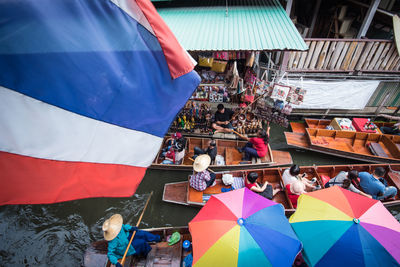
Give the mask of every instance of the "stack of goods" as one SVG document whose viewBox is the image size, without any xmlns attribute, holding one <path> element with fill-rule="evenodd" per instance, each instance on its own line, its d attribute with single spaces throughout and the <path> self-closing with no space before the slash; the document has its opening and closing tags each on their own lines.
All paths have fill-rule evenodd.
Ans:
<svg viewBox="0 0 400 267">
<path fill-rule="evenodd" d="M 211 108 L 209 104 L 203 103 L 200 104 L 192 101 L 188 101 L 185 106 L 178 115 L 170 127 L 170 131 L 173 132 L 181 131 L 186 132 L 194 132 L 207 133 L 211 126 L 211 120 L 212 116 L 211 112 Z"/>
<path fill-rule="evenodd" d="M 352 124 L 352 122 L 350 119 L 346 118 L 335 118 L 331 121 L 330 126 L 335 130 L 353 131 L 355 131 L 355 129 Z"/>
<path fill-rule="evenodd" d="M 230 96 L 228 91 L 225 85 L 221 84 L 223 85 L 214 85 L 210 86 L 206 85 L 199 85 L 193 94 L 190 99 L 200 101 L 205 101 L 221 103 L 222 102 L 230 102 Z"/>
<path fill-rule="evenodd" d="M 262 128 L 262 122 L 253 112 L 247 111 L 243 109 L 239 109 L 236 113 L 236 114 L 232 119 L 232 125 L 236 130 L 238 132 L 241 134 L 256 134 L 258 129 Z"/>
<path fill-rule="evenodd" d="M 262 119 L 268 122 L 272 122 L 280 125 L 287 128 L 289 125 L 288 117 L 291 113 L 293 108 L 292 105 L 300 105 L 303 101 L 306 90 L 298 87 L 295 87 L 278 84 L 274 84 L 273 87 L 269 87 L 265 89 L 266 93 L 263 98 L 258 101 L 257 105 L 256 114 Z"/>
<path fill-rule="evenodd" d="M 357 131 L 371 133 L 376 133 L 378 128 L 374 123 L 369 120 L 371 119 L 363 118 L 353 118 L 352 124 L 356 130 Z"/>
</svg>

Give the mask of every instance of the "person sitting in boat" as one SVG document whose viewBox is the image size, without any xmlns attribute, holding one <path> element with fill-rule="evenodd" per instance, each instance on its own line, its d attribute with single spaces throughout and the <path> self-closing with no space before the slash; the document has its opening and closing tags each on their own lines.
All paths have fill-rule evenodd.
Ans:
<svg viewBox="0 0 400 267">
<path fill-rule="evenodd" d="M 182 161 L 185 155 L 185 151 L 184 147 L 182 143 L 178 141 L 179 142 L 175 142 L 175 143 L 165 155 L 165 159 L 163 160 L 162 164 L 181 164 Z"/>
<path fill-rule="evenodd" d="M 214 123 L 212 123 L 212 128 L 216 130 L 215 133 L 220 132 L 231 132 L 233 131 L 233 127 L 230 121 L 233 115 L 233 111 L 229 109 L 225 109 L 224 105 L 222 104 L 218 104 L 217 109 L 215 116 Z"/>
<path fill-rule="evenodd" d="M 360 172 L 358 176 L 359 176 L 360 180 L 360 186 L 364 192 L 372 196 L 373 199 L 381 200 L 385 200 L 393 198 L 397 195 L 397 189 L 393 186 L 387 186 L 387 181 L 383 178 L 386 172 L 383 167 L 377 167 L 372 174 L 365 172 Z"/>
<path fill-rule="evenodd" d="M 257 137 L 249 138 L 240 134 L 236 132 L 235 133 L 241 138 L 247 141 L 248 141 L 245 146 L 241 148 L 237 148 L 237 149 L 240 153 L 244 152 L 244 155 L 243 160 L 246 161 L 250 161 L 252 157 L 257 158 L 261 158 L 267 155 L 268 151 L 269 134 L 270 128 L 269 126 L 266 131 L 262 129 L 259 129 L 257 133 Z"/>
<path fill-rule="evenodd" d="M 293 208 L 297 208 L 297 201 L 301 194 L 306 193 L 305 189 L 305 185 L 302 181 L 298 180 L 295 181 L 286 185 L 285 187 L 288 194 L 289 200 L 291 201 Z"/>
<path fill-rule="evenodd" d="M 348 190 L 366 197 L 372 198 L 372 196 L 363 192 L 355 187 L 351 182 L 352 180 L 356 180 L 357 179 L 359 174 L 357 170 L 352 170 L 348 172 L 343 171 L 339 172 L 335 177 L 331 179 L 325 184 L 325 188 L 328 188 L 332 186 L 337 185 L 347 189 Z M 348 181 L 351 183 L 347 185 Z"/>
<path fill-rule="evenodd" d="M 380 129 L 383 134 L 400 135 L 400 122 L 397 123 L 393 125 L 395 126 L 390 127 L 384 126 L 380 127 Z M 381 116 L 389 119 L 392 120 L 400 121 L 400 117 L 396 116 L 392 116 L 385 114 L 380 114 L 377 116 Z"/>
<path fill-rule="evenodd" d="M 123 217 L 119 214 L 115 214 L 104 222 L 102 227 L 104 239 L 108 241 L 108 251 L 107 255 L 110 262 L 118 267 L 123 267 L 117 260 L 122 258 L 129 243 L 133 233 L 136 230 L 133 240 L 131 244 L 127 253 L 127 256 L 132 255 L 136 255 L 147 256 L 151 249 L 150 245 L 146 242 L 160 242 L 162 238 L 158 235 L 155 235 L 145 231 L 138 230 L 137 227 L 133 227 L 127 224 L 123 224 Z"/>
<path fill-rule="evenodd" d="M 310 180 L 306 179 L 307 175 L 308 174 L 304 173 L 300 176 L 300 169 L 298 165 L 294 164 L 289 168 L 284 171 L 282 175 L 282 178 L 284 186 L 285 187 L 289 184 L 299 180 L 304 184 L 307 191 L 311 191 L 320 189 L 321 188 L 319 185 L 315 186 L 314 184 L 317 180 L 318 179 L 314 178 Z"/>
<path fill-rule="evenodd" d="M 177 132 L 173 134 L 172 133 L 171 137 L 166 140 L 164 144 L 165 145 L 162 151 L 162 156 L 166 156 L 165 155 L 171 148 L 175 143 L 180 142 L 185 148 L 186 144 L 186 138 L 184 138 L 180 132 Z"/>
<path fill-rule="evenodd" d="M 210 156 L 212 164 L 215 160 L 217 153 L 216 141 L 215 140 L 211 140 L 209 144 L 209 145 L 206 150 L 204 150 L 198 147 L 194 147 L 194 154 L 193 159 L 195 159 L 198 155 L 207 154 Z"/>
<path fill-rule="evenodd" d="M 206 154 L 204 154 L 197 157 L 196 158 L 193 165 L 193 174 L 190 178 L 189 182 L 190 186 L 198 191 L 204 191 L 207 187 L 214 186 L 215 184 L 215 180 L 216 176 L 215 173 L 210 173 L 207 169 L 210 164 L 211 160 L 210 156 Z"/>
<path fill-rule="evenodd" d="M 252 191 L 257 193 L 268 199 L 272 200 L 273 196 L 278 192 L 281 190 L 277 188 L 273 189 L 272 185 L 269 184 L 266 180 L 262 186 L 261 186 L 256 182 L 258 178 L 258 174 L 255 172 L 250 172 L 247 176 L 245 180 L 245 187 Z"/>
</svg>

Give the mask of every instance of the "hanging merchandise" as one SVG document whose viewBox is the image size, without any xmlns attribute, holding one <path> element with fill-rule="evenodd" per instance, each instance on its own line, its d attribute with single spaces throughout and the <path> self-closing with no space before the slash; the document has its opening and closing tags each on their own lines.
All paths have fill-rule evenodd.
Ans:
<svg viewBox="0 0 400 267">
<path fill-rule="evenodd" d="M 215 58 L 211 57 L 203 56 L 199 55 L 199 61 L 198 65 L 202 67 L 212 67 L 214 59 Z"/>
<path fill-rule="evenodd" d="M 245 74 L 244 81 L 249 84 L 253 85 L 253 84 L 257 79 L 256 73 L 251 69 L 250 68 L 248 69 L 247 70 Z"/>
<path fill-rule="evenodd" d="M 306 89 L 303 89 L 299 87 L 293 88 L 295 87 L 291 87 L 290 91 L 286 99 L 286 101 L 293 104 L 294 105 L 299 105 L 304 101 L 304 97 L 307 91 Z"/>
<path fill-rule="evenodd" d="M 224 73 L 226 68 L 227 62 L 227 61 L 218 60 L 214 60 L 212 64 L 211 70 L 216 72 L 219 73 Z"/>
<path fill-rule="evenodd" d="M 268 92 L 269 87 L 269 83 L 265 80 L 267 71 L 266 72 L 265 70 L 260 79 L 257 78 L 254 85 L 255 94 L 258 95 L 262 95 L 267 94 L 267 95 L 273 91 Z"/>
<path fill-rule="evenodd" d="M 255 57 L 255 52 L 248 52 L 246 58 L 246 67 L 252 67 L 254 63 Z"/>
<path fill-rule="evenodd" d="M 286 115 L 290 115 L 292 111 L 293 108 L 292 107 L 288 102 L 284 107 L 281 112 Z"/>
<path fill-rule="evenodd" d="M 229 60 L 229 57 L 228 52 L 214 52 L 213 54 L 213 58 L 219 60 Z"/>
<path fill-rule="evenodd" d="M 285 101 L 289 92 L 291 88 L 292 87 L 284 85 L 278 84 L 274 84 L 271 96 L 271 98 L 278 100 Z"/>
<path fill-rule="evenodd" d="M 283 110 L 284 106 L 284 102 L 281 100 L 276 100 L 274 106 L 274 108 L 278 111 L 279 111 Z"/>
<path fill-rule="evenodd" d="M 242 78 L 239 78 L 238 82 L 237 93 L 238 94 L 242 94 L 240 93 L 244 92 L 245 88 L 244 90 L 244 82 Z"/>
<path fill-rule="evenodd" d="M 238 83 L 240 78 L 239 75 L 237 68 L 237 63 L 235 60 L 232 65 L 231 70 L 230 69 L 229 74 L 231 73 L 232 76 L 230 86 L 229 84 L 229 88 L 232 88 L 237 89 L 238 87 Z M 229 76 L 228 80 L 230 78 Z"/>
</svg>

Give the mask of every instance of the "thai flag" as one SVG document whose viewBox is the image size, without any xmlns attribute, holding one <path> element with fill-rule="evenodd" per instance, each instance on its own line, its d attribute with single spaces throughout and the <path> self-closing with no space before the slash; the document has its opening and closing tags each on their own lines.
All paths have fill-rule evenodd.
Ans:
<svg viewBox="0 0 400 267">
<path fill-rule="evenodd" d="M 199 83 L 201 78 L 193 71 L 194 66 L 191 58 L 182 48 L 149 0 L 0 0 L 0 205 L 15 204 L 52 203 L 90 197 L 125 197 L 133 194 L 158 151 L 163 137 L 172 121 Z"/>
</svg>

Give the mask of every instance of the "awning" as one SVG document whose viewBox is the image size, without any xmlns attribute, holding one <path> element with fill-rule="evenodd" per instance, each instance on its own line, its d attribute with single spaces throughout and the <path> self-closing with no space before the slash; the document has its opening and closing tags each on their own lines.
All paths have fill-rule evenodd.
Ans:
<svg viewBox="0 0 400 267">
<path fill-rule="evenodd" d="M 308 48 L 294 25 L 280 4 L 277 0 L 212 0 L 210 1 L 174 1 L 164 4 L 156 5 L 158 11 L 184 48 L 190 51 L 207 50 L 219 51 L 236 50 L 307 50 Z"/>
</svg>

